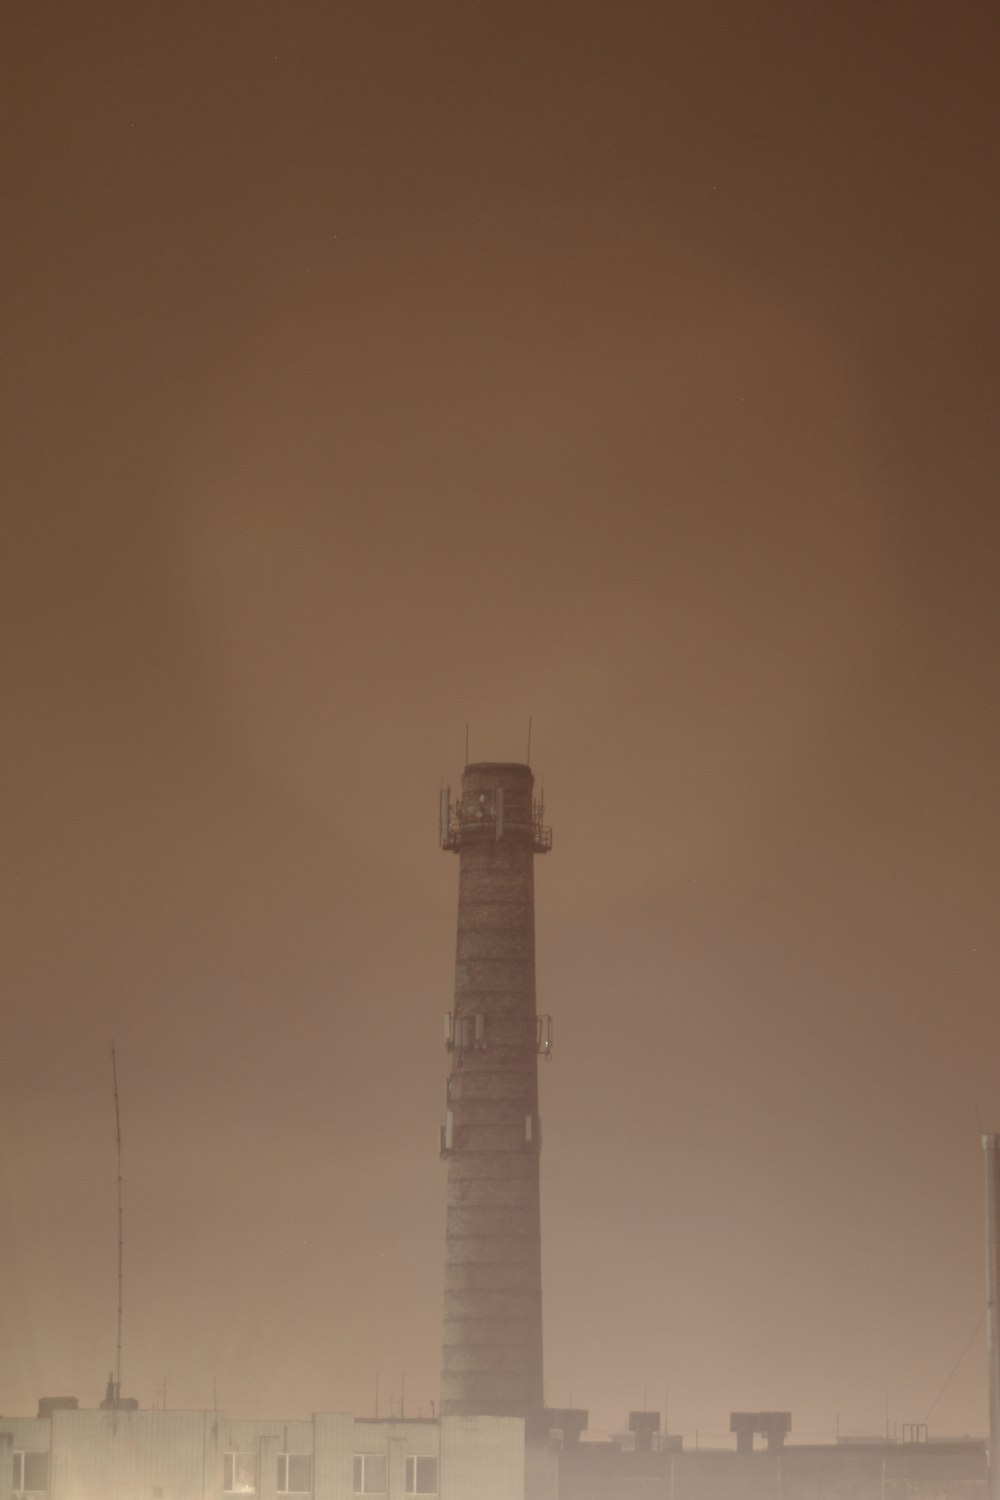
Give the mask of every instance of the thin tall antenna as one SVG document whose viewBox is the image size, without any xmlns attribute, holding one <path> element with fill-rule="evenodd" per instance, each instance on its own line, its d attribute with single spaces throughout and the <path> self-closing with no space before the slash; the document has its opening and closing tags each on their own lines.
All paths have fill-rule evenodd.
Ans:
<svg viewBox="0 0 1000 1500">
<path fill-rule="evenodd" d="M 121 1384 L 123 1306 L 123 1199 L 122 1146 L 115 1043 L 112 1039 L 111 1049 L 117 1156 L 117 1204 L 118 1226 L 118 1263 L 117 1276 L 118 1284 L 117 1331 L 114 1390 L 114 1398 L 116 1406 L 120 1398 Z"/>
<path fill-rule="evenodd" d="M 527 746 L 526 764 L 530 766 L 531 760 L 531 748 L 532 726 L 532 719 L 529 715 L 528 723 Z"/>
</svg>

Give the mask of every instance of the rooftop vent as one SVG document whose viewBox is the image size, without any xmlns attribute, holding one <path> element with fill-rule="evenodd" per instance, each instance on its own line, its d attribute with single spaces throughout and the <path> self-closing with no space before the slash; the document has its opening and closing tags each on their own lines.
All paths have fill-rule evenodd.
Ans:
<svg viewBox="0 0 1000 1500">
<path fill-rule="evenodd" d="M 587 1430 L 589 1412 L 584 1409 L 546 1407 L 528 1416 L 528 1439 L 546 1440 L 564 1448 L 579 1446 L 581 1433 Z"/>
<path fill-rule="evenodd" d="M 787 1412 L 731 1412 L 730 1417 L 730 1431 L 736 1434 L 738 1453 L 752 1453 L 755 1433 L 765 1435 L 768 1451 L 781 1451 L 784 1446 L 784 1440 L 791 1428 L 791 1414 Z"/>
<path fill-rule="evenodd" d="M 656 1411 L 629 1411 L 628 1424 L 629 1432 L 634 1434 L 634 1446 L 636 1452 L 652 1452 L 654 1435 L 660 1432 L 660 1413 Z"/>
<path fill-rule="evenodd" d="M 71 1396 L 42 1396 L 38 1402 L 38 1419 L 51 1418 L 53 1412 L 61 1410 L 77 1410 L 79 1405 L 78 1398 Z"/>
</svg>

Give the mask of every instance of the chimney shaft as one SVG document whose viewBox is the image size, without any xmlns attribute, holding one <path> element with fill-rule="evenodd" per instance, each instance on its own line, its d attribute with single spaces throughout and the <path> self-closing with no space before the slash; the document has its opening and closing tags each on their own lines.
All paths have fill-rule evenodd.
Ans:
<svg viewBox="0 0 1000 1500">
<path fill-rule="evenodd" d="M 539 1047 L 535 992 L 533 860 L 551 844 L 533 796 L 533 775 L 525 764 L 483 763 L 466 766 L 459 803 L 453 810 L 445 798 L 441 843 L 460 856 L 455 998 L 447 1032 L 452 1061 L 441 1150 L 448 1163 L 447 1222 L 441 1388 L 442 1415 L 529 1415 L 543 1406 L 537 1061 Z"/>
</svg>

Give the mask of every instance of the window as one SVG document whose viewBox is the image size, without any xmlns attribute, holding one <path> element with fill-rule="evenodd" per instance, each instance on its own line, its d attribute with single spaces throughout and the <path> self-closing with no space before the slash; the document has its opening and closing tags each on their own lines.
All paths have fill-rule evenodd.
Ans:
<svg viewBox="0 0 1000 1500">
<path fill-rule="evenodd" d="M 406 1459 L 406 1494 L 411 1495 L 436 1495 L 438 1491 L 438 1462 L 437 1457 L 411 1456 Z"/>
<path fill-rule="evenodd" d="M 49 1452 L 18 1451 L 13 1452 L 13 1490 L 24 1492 L 46 1492 L 49 1487 Z"/>
<path fill-rule="evenodd" d="M 387 1490 L 387 1469 L 385 1454 L 355 1454 L 354 1459 L 354 1476 L 353 1489 L 356 1494 L 385 1494 Z"/>
<path fill-rule="evenodd" d="M 280 1453 L 278 1457 L 278 1475 L 277 1488 L 279 1493 L 310 1493 L 312 1489 L 312 1456 L 307 1454 L 294 1454 Z"/>
<path fill-rule="evenodd" d="M 487 1045 L 485 1037 L 485 1015 L 481 1013 L 461 1016 L 453 1012 L 448 1012 L 445 1017 L 445 1028 L 446 1046 L 448 1051 L 485 1050 Z"/>
<path fill-rule="evenodd" d="M 227 1452 L 224 1457 L 224 1492 L 229 1493 L 249 1494 L 257 1491 L 257 1455 L 252 1452 Z"/>
</svg>

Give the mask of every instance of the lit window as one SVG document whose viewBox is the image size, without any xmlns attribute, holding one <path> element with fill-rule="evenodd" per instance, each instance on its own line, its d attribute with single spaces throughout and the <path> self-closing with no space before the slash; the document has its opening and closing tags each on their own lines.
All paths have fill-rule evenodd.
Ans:
<svg viewBox="0 0 1000 1500">
<path fill-rule="evenodd" d="M 46 1492 L 49 1487 L 49 1452 L 17 1451 L 13 1452 L 13 1482 L 12 1487 L 15 1492 Z"/>
<path fill-rule="evenodd" d="M 307 1454 L 291 1454 L 283 1453 L 278 1455 L 278 1477 L 277 1488 L 279 1493 L 310 1493 L 312 1489 L 312 1456 Z"/>
<path fill-rule="evenodd" d="M 438 1462 L 437 1457 L 411 1456 L 406 1459 L 406 1494 L 411 1495 L 436 1495 L 438 1491 Z"/>
<path fill-rule="evenodd" d="M 224 1457 L 224 1492 L 229 1493 L 249 1494 L 257 1491 L 257 1454 L 252 1452 L 227 1452 Z"/>
<path fill-rule="evenodd" d="M 355 1454 L 353 1470 L 354 1476 L 353 1489 L 356 1494 L 385 1494 L 387 1490 L 387 1469 L 385 1454 Z"/>
</svg>

